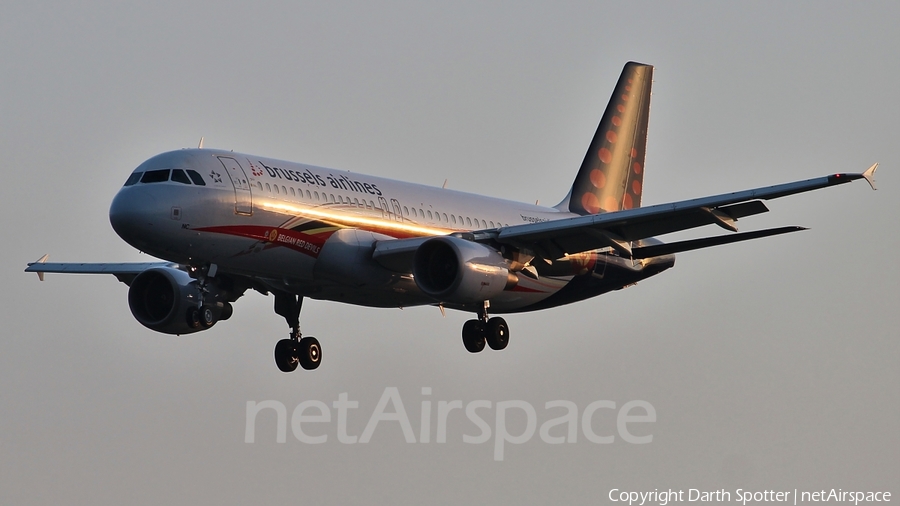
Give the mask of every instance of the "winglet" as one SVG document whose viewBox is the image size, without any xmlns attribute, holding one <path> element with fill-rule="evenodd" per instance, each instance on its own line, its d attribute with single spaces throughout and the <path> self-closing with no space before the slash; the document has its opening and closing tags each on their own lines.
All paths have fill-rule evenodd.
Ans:
<svg viewBox="0 0 900 506">
<path fill-rule="evenodd" d="M 874 174 L 876 171 L 879 163 L 875 163 L 868 169 L 862 173 L 862 175 L 870 185 L 873 190 L 877 190 L 877 189 L 874 183 Z"/>
<path fill-rule="evenodd" d="M 29 264 L 29 266 L 34 264 L 35 263 L 41 263 L 41 264 L 46 262 L 49 256 L 49 254 L 45 254 L 39 259 L 35 262 L 31 264 Z M 38 276 L 40 281 L 44 281 L 44 272 L 40 271 L 35 272 Z"/>
</svg>

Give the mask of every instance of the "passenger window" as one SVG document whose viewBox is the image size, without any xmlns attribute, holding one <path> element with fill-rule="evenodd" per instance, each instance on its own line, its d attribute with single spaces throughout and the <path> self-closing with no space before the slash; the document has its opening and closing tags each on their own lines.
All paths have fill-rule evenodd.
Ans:
<svg viewBox="0 0 900 506">
<path fill-rule="evenodd" d="M 266 183 L 266 188 L 267 192 L 271 193 L 271 191 L 272 191 L 269 183 Z"/>
<path fill-rule="evenodd" d="M 416 209 L 414 208 L 412 208 L 412 215 L 413 217 L 417 217 Z"/>
<path fill-rule="evenodd" d="M 277 196 L 279 193 L 279 189 L 278 185 L 274 185 L 274 191 Z"/>
<path fill-rule="evenodd" d="M 409 211 L 407 207 L 408 206 L 403 206 L 404 215 L 408 216 L 409 215 Z"/>
<path fill-rule="evenodd" d="M 292 186 L 290 189 L 290 192 L 292 196 L 296 196 L 295 194 L 295 190 Z"/>
<path fill-rule="evenodd" d="M 443 213 L 443 221 L 445 222 L 449 222 L 448 218 L 446 213 Z"/>
<path fill-rule="evenodd" d="M 429 220 L 433 220 L 433 217 L 432 212 L 430 209 L 427 213 L 428 217 Z"/>
<path fill-rule="evenodd" d="M 141 179 L 141 183 L 156 183 L 161 182 L 168 181 L 169 177 L 170 169 L 164 169 L 162 170 L 157 170 L 149 171 L 145 172 Z"/>
<path fill-rule="evenodd" d="M 335 201 L 334 195 L 333 194 L 329 194 L 330 200 L 330 202 L 334 203 Z"/>
<path fill-rule="evenodd" d="M 124 185 L 125 186 L 131 186 L 135 184 L 140 180 L 143 173 L 141 172 L 135 172 L 130 175 L 126 181 Z"/>
<path fill-rule="evenodd" d="M 195 185 L 201 186 L 205 186 L 205 182 L 199 173 L 194 170 L 188 169 L 187 168 L 186 172 Z M 260 188 L 261 190 L 261 185 Z"/>
<path fill-rule="evenodd" d="M 450 214 L 452 215 L 450 215 L 452 223 L 455 225 L 456 223 L 456 219 L 455 215 Z"/>
<path fill-rule="evenodd" d="M 472 226 L 472 223 L 469 217 L 466 217 L 466 220 L 467 226 Z"/>
<path fill-rule="evenodd" d="M 306 196 L 308 200 L 311 200 L 312 198 L 309 190 L 306 190 Z"/>
<path fill-rule="evenodd" d="M 282 193 L 286 196 L 287 196 L 287 190 L 285 186 L 282 186 L 281 189 L 282 189 Z"/>
<path fill-rule="evenodd" d="M 263 186 L 262 182 L 258 182 L 257 185 L 259 190 L 261 191 L 263 190 Z"/>
<path fill-rule="evenodd" d="M 172 181 L 190 185 L 191 181 L 182 169 L 173 169 L 171 176 Z"/>
<path fill-rule="evenodd" d="M 314 191 L 314 196 L 316 201 L 319 201 L 319 195 L 317 191 L 315 193 Z"/>
<path fill-rule="evenodd" d="M 491 228 L 494 228 L 494 222 L 492 221 L 489 222 Z"/>
</svg>

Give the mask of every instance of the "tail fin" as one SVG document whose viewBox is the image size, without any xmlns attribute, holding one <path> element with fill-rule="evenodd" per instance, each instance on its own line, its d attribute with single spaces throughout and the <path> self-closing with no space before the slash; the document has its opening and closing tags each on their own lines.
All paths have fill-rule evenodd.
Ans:
<svg viewBox="0 0 900 506">
<path fill-rule="evenodd" d="M 649 114 L 653 66 L 629 61 L 625 66 L 568 196 L 557 208 L 578 214 L 585 215 L 640 207 Z"/>
</svg>

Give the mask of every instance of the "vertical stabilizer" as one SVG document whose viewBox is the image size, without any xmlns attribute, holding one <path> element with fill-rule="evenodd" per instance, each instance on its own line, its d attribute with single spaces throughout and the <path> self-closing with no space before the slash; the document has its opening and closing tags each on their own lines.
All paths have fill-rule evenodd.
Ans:
<svg viewBox="0 0 900 506">
<path fill-rule="evenodd" d="M 624 68 L 569 194 L 557 208 L 583 215 L 622 210 L 640 207 L 641 199 L 651 91 L 653 66 L 629 61 Z"/>
</svg>

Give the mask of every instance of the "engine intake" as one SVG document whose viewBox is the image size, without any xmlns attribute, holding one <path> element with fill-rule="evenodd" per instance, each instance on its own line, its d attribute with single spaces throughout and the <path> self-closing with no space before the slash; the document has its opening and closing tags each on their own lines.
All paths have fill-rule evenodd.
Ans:
<svg viewBox="0 0 900 506">
<path fill-rule="evenodd" d="M 422 292 L 440 301 L 459 303 L 479 302 L 491 299 L 505 290 L 514 287 L 518 280 L 515 274 L 509 271 L 509 262 L 496 250 L 487 246 L 451 236 L 444 236 L 431 239 L 423 243 L 416 251 L 413 263 L 413 273 L 416 284 Z"/>
<path fill-rule="evenodd" d="M 132 281 L 128 294 L 128 302 L 130 310 L 137 321 L 149 329 L 166 334 L 186 334 L 203 330 L 208 327 L 192 325 L 187 318 L 188 310 L 197 307 L 200 299 L 200 292 L 197 280 L 193 279 L 184 271 L 167 267 L 158 267 L 143 271 Z M 217 312 L 221 313 L 221 308 Z"/>
</svg>

